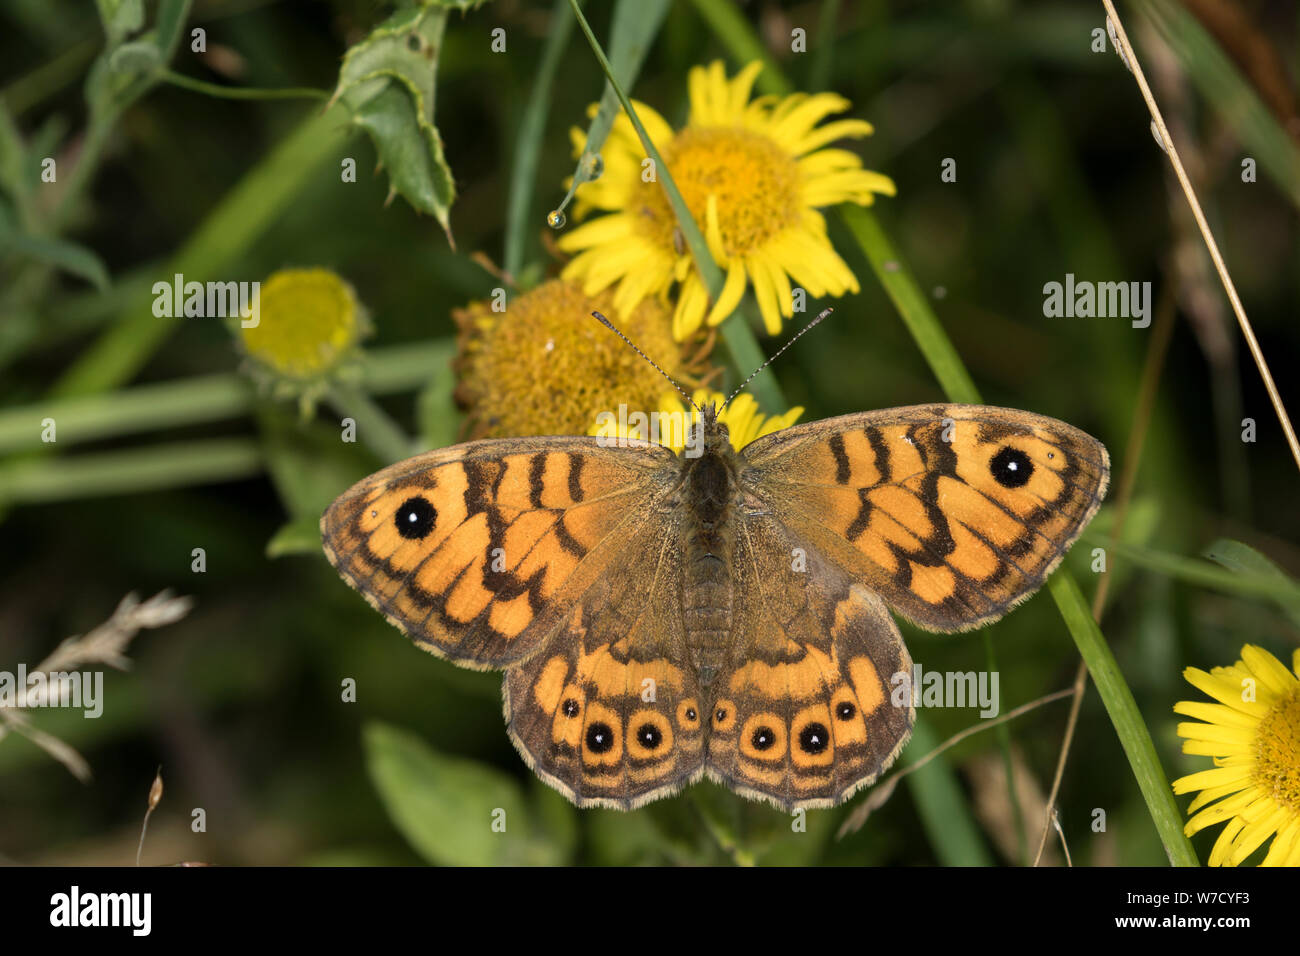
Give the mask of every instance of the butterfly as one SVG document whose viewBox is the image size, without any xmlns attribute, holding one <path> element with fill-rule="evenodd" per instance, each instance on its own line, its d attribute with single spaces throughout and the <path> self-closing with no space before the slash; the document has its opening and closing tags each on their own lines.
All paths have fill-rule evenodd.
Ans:
<svg viewBox="0 0 1300 956">
<path fill-rule="evenodd" d="M 509 737 L 537 775 L 579 806 L 635 808 L 708 776 L 744 796 L 789 810 L 837 805 L 887 770 L 909 737 L 914 719 L 911 695 L 892 693 L 913 665 L 890 609 L 929 631 L 957 632 L 996 620 L 1039 588 L 1098 509 L 1109 479 L 1109 454 L 1100 442 L 1068 424 L 1030 412 L 977 405 L 933 404 L 854 414 L 797 425 L 768 434 L 735 451 L 713 405 L 702 408 L 682 455 L 653 442 L 574 436 L 479 440 L 429 452 L 380 470 L 343 493 L 321 517 L 324 552 L 343 578 L 420 647 L 465 667 L 503 670 L 504 713 Z"/>
</svg>

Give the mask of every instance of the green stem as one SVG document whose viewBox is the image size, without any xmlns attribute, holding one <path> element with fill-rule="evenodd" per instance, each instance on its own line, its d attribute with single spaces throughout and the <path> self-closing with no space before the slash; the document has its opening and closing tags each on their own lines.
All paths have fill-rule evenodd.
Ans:
<svg viewBox="0 0 1300 956">
<path fill-rule="evenodd" d="M 266 89 L 223 86 L 183 75 L 165 67 L 158 74 L 161 80 L 175 86 L 206 95 L 221 98 L 241 100 L 310 99 L 329 100 L 330 92 L 312 88 L 290 88 Z"/>
<path fill-rule="evenodd" d="M 571 35 L 574 22 L 567 0 L 556 0 L 552 13 L 548 37 L 519 130 L 507 208 L 503 266 L 507 275 L 517 278 L 522 266 L 541 144 L 543 138 L 554 79 Z"/>
<path fill-rule="evenodd" d="M 170 261 L 159 279 L 168 279 L 177 272 L 189 280 L 202 280 L 222 273 L 272 224 L 317 171 L 319 165 L 347 136 L 351 128 L 332 112 L 314 113 L 241 179 L 226 195 Z M 179 323 L 179 319 L 153 315 L 151 296 L 134 303 L 94 344 L 85 350 L 52 388 L 55 397 L 106 391 L 132 378 Z"/>
<path fill-rule="evenodd" d="M 206 441 L 170 443 L 159 447 L 52 459 L 43 457 L 21 460 L 0 465 L 0 504 L 29 504 L 142 492 L 202 484 L 210 484 L 246 478 L 261 473 L 263 463 L 258 443 L 250 439 L 216 439 Z"/>
<path fill-rule="evenodd" d="M 414 448 L 413 440 L 401 430 L 387 413 L 362 390 L 354 386 L 335 382 L 326 392 L 331 405 L 339 412 L 355 420 L 357 435 L 361 441 L 387 462 L 396 462 L 411 456 Z"/>
<path fill-rule="evenodd" d="M 673 179 L 670 170 L 647 132 L 624 90 L 617 80 L 600 44 L 593 33 L 576 0 L 569 0 L 574 14 L 610 84 L 615 91 L 648 156 L 653 160 L 657 180 L 663 189 L 711 299 L 716 300 L 723 288 L 724 276 L 712 258 L 702 234 Z M 747 368 L 738 364 L 735 369 L 742 378 L 762 363 L 762 353 L 743 314 L 737 313 L 723 324 L 723 334 L 734 362 L 744 357 L 759 359 Z M 756 398 L 765 409 L 774 413 L 784 410 L 787 404 L 775 377 L 770 375 L 765 378 L 756 378 L 751 386 Z"/>
<path fill-rule="evenodd" d="M 1175 865 L 1196 866 L 1199 862 L 1183 831 L 1181 817 L 1148 730 L 1101 631 L 1087 607 L 1074 581 L 1062 567 L 1049 580 L 1049 589 L 1097 687 L 1120 740 L 1170 861 Z M 840 211 L 949 398 L 953 402 L 980 403 L 979 393 L 933 311 L 870 209 L 849 206 Z"/>
<path fill-rule="evenodd" d="M 223 420 L 251 414 L 257 399 L 255 386 L 242 375 L 230 373 L 141 386 L 101 395 L 56 399 L 0 411 L 0 453 L 23 451 L 42 447 L 41 435 L 45 418 L 55 420 L 58 450 L 75 443 Z M 425 343 L 388 347 L 367 353 L 362 368 L 362 387 L 371 394 L 391 394 L 421 387 L 437 374 L 451 375 L 447 366 L 455 350 L 454 341 L 446 339 Z"/>
</svg>

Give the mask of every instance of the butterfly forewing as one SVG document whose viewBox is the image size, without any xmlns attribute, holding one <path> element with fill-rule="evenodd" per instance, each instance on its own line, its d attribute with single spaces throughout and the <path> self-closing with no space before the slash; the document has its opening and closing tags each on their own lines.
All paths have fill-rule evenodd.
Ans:
<svg viewBox="0 0 1300 956">
<path fill-rule="evenodd" d="M 1021 411 L 983 406 L 931 405 L 856 414 L 792 427 L 757 440 L 743 451 L 749 467 L 741 476 L 741 485 L 755 495 L 798 536 L 814 544 L 908 618 L 927 629 L 952 632 L 994 620 L 1039 587 L 1098 508 L 1107 486 L 1109 463 L 1105 447 L 1085 433 L 1057 420 Z"/>
<path fill-rule="evenodd" d="M 428 649 L 470 666 L 499 668 L 531 655 L 559 628 L 582 593 L 619 552 L 654 533 L 648 504 L 663 494 L 675 458 L 669 450 L 646 442 L 619 448 L 598 446 L 594 438 L 484 440 L 433 452 L 396 464 L 358 483 L 330 506 L 321 521 L 325 552 L 340 574 L 389 620 Z"/>
</svg>

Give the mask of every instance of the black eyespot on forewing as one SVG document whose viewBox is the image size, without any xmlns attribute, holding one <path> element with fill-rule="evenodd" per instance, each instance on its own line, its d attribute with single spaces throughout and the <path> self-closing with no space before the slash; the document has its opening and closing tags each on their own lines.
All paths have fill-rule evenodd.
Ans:
<svg viewBox="0 0 1300 956">
<path fill-rule="evenodd" d="M 398 534 L 407 539 L 422 539 L 432 532 L 436 524 L 437 512 L 433 505 L 425 498 L 420 496 L 413 496 L 402 503 L 395 515 L 395 523 Z"/>
<path fill-rule="evenodd" d="M 818 754 L 826 750 L 830 741 L 829 731 L 824 725 L 818 722 L 813 722 L 804 727 L 799 736 L 799 743 L 801 748 L 805 753 Z"/>
<path fill-rule="evenodd" d="M 842 721 L 847 721 L 852 719 L 856 713 L 856 709 L 853 703 L 845 701 L 839 704 L 836 709 L 836 717 Z"/>
<path fill-rule="evenodd" d="M 1021 450 L 1008 445 L 1003 447 L 995 454 L 990 463 L 990 471 L 995 480 L 1005 488 L 1022 488 L 1030 480 L 1034 467 L 1027 454 Z"/>
<path fill-rule="evenodd" d="M 567 698 L 563 701 L 562 708 L 563 712 L 566 717 L 572 718 L 577 716 L 579 712 L 579 703 L 573 698 Z"/>
<path fill-rule="evenodd" d="M 588 749 L 594 753 L 600 754 L 608 752 L 613 746 L 613 731 L 607 724 L 600 722 L 594 722 L 588 726 L 585 743 Z"/>
</svg>

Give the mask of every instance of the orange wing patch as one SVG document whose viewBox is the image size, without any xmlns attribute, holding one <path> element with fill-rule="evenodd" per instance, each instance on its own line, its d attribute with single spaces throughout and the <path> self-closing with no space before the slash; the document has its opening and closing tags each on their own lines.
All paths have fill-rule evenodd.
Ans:
<svg viewBox="0 0 1300 956">
<path fill-rule="evenodd" d="M 663 491 L 665 465 L 673 460 L 672 452 L 657 446 L 603 448 L 592 439 L 559 438 L 478 442 L 417 457 L 375 474 L 341 496 L 321 518 L 325 552 L 344 578 L 401 629 L 430 650 L 475 667 L 502 667 L 531 654 L 561 625 L 571 606 L 618 552 L 648 530 L 646 507 Z"/>
</svg>

